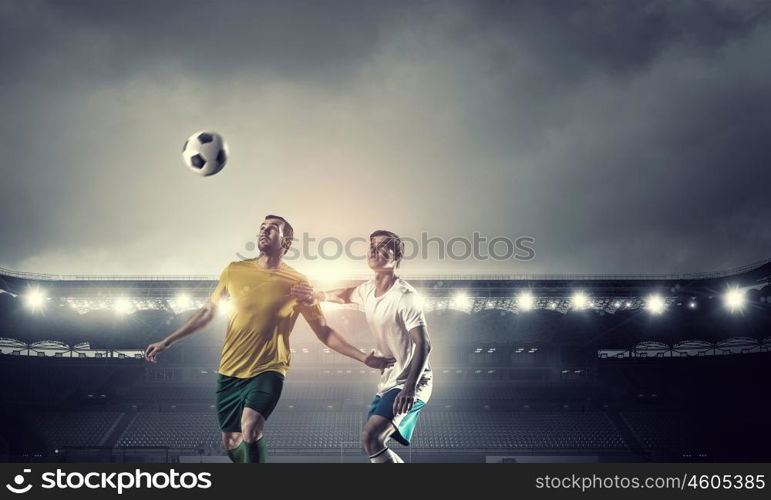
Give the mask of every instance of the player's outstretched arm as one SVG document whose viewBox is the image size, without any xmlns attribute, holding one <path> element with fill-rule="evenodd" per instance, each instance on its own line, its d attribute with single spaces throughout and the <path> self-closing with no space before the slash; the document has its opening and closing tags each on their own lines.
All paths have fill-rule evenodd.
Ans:
<svg viewBox="0 0 771 500">
<path fill-rule="evenodd" d="M 347 342 L 342 335 L 327 324 L 325 318 L 321 317 L 308 320 L 309 325 L 321 342 L 330 348 L 341 354 L 361 362 L 372 368 L 377 369 L 381 371 L 390 366 L 396 361 L 392 358 L 387 358 L 375 355 L 374 351 L 366 354 Z"/>
<path fill-rule="evenodd" d="M 145 360 L 156 363 L 158 354 L 166 350 L 177 342 L 193 334 L 207 326 L 216 315 L 217 307 L 213 302 L 208 302 L 192 314 L 190 318 L 182 325 L 163 340 L 159 342 L 151 344 L 145 349 Z"/>
<path fill-rule="evenodd" d="M 397 396 L 394 401 L 393 409 L 395 414 L 407 413 L 411 410 L 414 404 L 417 385 L 426 365 L 431 348 L 429 337 L 425 326 L 421 325 L 410 330 L 409 334 L 415 345 L 415 349 L 413 357 L 408 368 L 408 375 L 402 390 Z"/>
<path fill-rule="evenodd" d="M 352 303 L 351 296 L 354 288 L 343 288 L 324 291 L 318 291 L 314 289 L 310 283 L 304 282 L 292 286 L 290 290 L 290 294 L 298 299 L 302 303 L 306 305 L 310 305 L 326 301 L 341 304 L 347 304 Z"/>
</svg>

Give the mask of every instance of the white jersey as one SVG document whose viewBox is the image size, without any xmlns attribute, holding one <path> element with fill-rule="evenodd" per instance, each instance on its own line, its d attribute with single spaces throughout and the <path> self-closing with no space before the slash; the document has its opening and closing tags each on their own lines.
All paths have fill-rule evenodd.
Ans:
<svg viewBox="0 0 771 500">
<path fill-rule="evenodd" d="M 375 296 L 376 287 L 373 279 L 356 287 L 351 294 L 351 300 L 365 313 L 368 324 L 376 342 L 376 351 L 378 355 L 395 359 L 395 364 L 383 371 L 376 393 L 381 396 L 388 391 L 395 388 L 403 388 L 409 372 L 409 366 L 415 352 L 415 344 L 409 335 L 409 331 L 418 326 L 427 326 L 422 307 L 422 301 L 416 290 L 404 280 L 398 277 L 392 287 L 380 297 Z M 432 370 L 427 362 L 416 389 L 416 397 L 426 402 L 430 396 L 432 385 Z"/>
</svg>

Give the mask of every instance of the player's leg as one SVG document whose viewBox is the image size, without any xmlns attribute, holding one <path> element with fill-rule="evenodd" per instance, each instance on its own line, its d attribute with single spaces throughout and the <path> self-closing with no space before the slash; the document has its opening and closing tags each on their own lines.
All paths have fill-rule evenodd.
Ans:
<svg viewBox="0 0 771 500">
<path fill-rule="evenodd" d="M 392 421 L 385 417 L 373 413 L 369 418 L 362 429 L 361 436 L 361 443 L 364 450 L 372 463 L 403 463 L 403 460 L 392 450 L 386 446 L 386 442 L 391 434 L 396 430 Z"/>
<path fill-rule="evenodd" d="M 222 432 L 223 445 L 230 459 L 235 463 L 239 463 L 243 462 L 243 458 L 239 453 L 234 450 L 239 450 L 242 440 L 242 436 L 241 432 Z"/>
<path fill-rule="evenodd" d="M 251 463 L 262 463 L 267 462 L 268 458 L 267 446 L 264 431 L 266 422 L 278 403 L 283 386 L 284 376 L 278 372 L 268 371 L 258 375 L 250 382 L 249 387 L 245 394 L 244 405 L 241 417 L 242 443 L 244 462 Z"/>
<path fill-rule="evenodd" d="M 242 463 L 243 459 L 241 419 L 243 404 L 243 397 L 242 392 L 243 380 L 229 377 L 220 374 L 217 381 L 216 404 L 218 419 L 225 451 L 233 463 Z"/>
<path fill-rule="evenodd" d="M 259 412 L 244 406 L 242 418 L 242 445 L 244 452 L 244 463 L 265 463 L 268 459 L 266 442 L 263 433 L 266 421 L 263 415 Z"/>
<path fill-rule="evenodd" d="M 248 407 L 244 407 L 242 415 L 241 425 L 242 429 L 242 440 L 248 443 L 252 443 L 262 438 L 266 420 L 262 414 Z"/>
<path fill-rule="evenodd" d="M 401 463 L 404 461 L 385 445 L 389 437 L 405 446 L 409 446 L 420 413 L 431 393 L 431 385 L 429 380 L 418 385 L 417 398 L 410 412 L 395 415 L 393 411 L 394 401 L 402 389 L 395 388 L 375 397 L 370 406 L 367 421 L 362 431 L 362 445 L 373 463 Z"/>
<path fill-rule="evenodd" d="M 223 444 L 226 450 L 231 450 L 239 446 L 242 440 L 242 432 L 222 432 Z"/>
</svg>

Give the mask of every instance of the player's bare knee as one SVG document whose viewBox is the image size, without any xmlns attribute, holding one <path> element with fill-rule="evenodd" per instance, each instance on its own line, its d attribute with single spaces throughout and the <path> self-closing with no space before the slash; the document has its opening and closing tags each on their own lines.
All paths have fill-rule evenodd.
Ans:
<svg viewBox="0 0 771 500">
<path fill-rule="evenodd" d="M 384 441 L 381 435 L 376 429 L 366 428 L 362 430 L 360 438 L 363 449 L 369 454 L 376 452 L 383 448 L 384 444 Z"/>
<path fill-rule="evenodd" d="M 241 442 L 242 438 L 241 433 L 235 432 L 223 432 L 222 435 L 223 444 L 226 450 L 230 450 L 235 448 L 239 446 Z"/>
<path fill-rule="evenodd" d="M 255 426 L 246 426 L 242 428 L 243 434 L 243 440 L 249 443 L 252 443 L 262 438 L 263 436 L 262 430 Z"/>
<path fill-rule="evenodd" d="M 263 437 L 264 420 L 255 418 L 245 419 L 242 425 L 242 432 L 244 441 L 251 443 L 256 441 Z"/>
<path fill-rule="evenodd" d="M 243 409 L 241 424 L 244 441 L 251 443 L 256 441 L 262 438 L 265 424 L 265 418 L 258 412 L 248 407 Z"/>
</svg>

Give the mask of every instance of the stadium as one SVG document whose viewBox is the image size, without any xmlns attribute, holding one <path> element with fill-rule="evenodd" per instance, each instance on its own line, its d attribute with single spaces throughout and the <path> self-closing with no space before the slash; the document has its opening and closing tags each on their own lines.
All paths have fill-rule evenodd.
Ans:
<svg viewBox="0 0 771 500">
<path fill-rule="evenodd" d="M 434 346 L 431 360 L 437 387 L 409 448 L 393 445 L 408 462 L 532 462 L 769 461 L 771 438 L 767 417 L 771 402 L 767 385 L 771 363 L 771 259 L 724 272 L 672 275 L 407 276 L 422 295 Z M 227 311 L 206 329 L 166 353 L 156 365 L 144 361 L 143 349 L 178 326 L 208 298 L 217 280 L 203 276 L 63 276 L 24 273 L 3 269 L 0 273 L 0 362 L 3 382 L 0 460 L 28 462 L 225 462 L 225 457 L 214 410 L 214 388 Z M 358 436 L 379 374 L 325 348 L 301 321 L 291 336 L 292 364 L 280 402 L 265 431 L 274 462 L 364 462 Z M 373 344 L 362 312 L 342 306 L 325 306 L 328 321 L 358 347 L 369 350 Z"/>
</svg>

